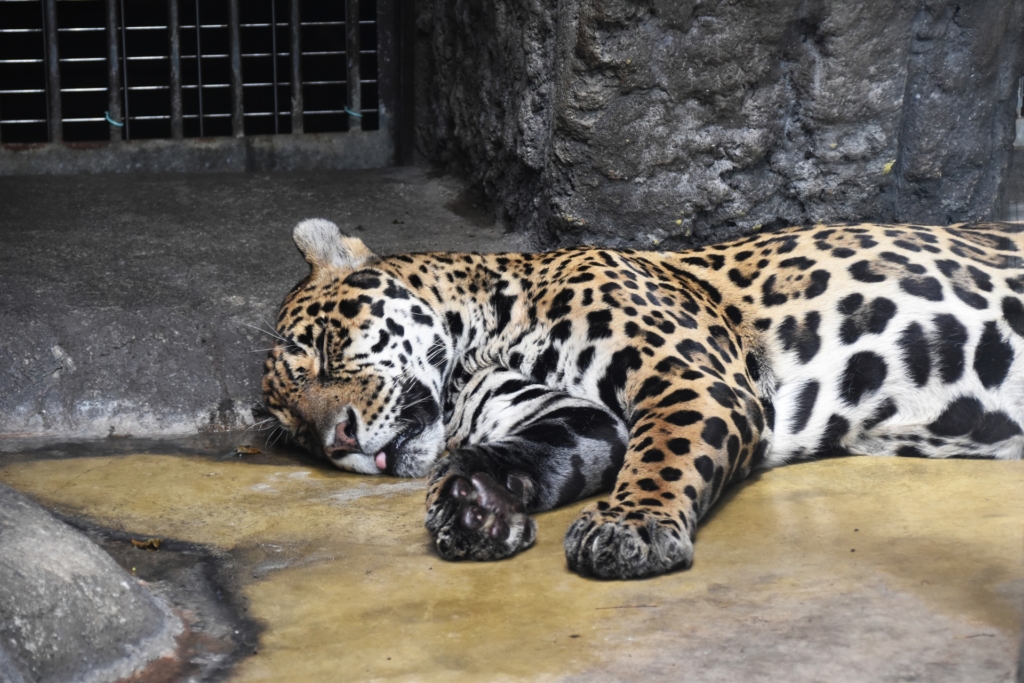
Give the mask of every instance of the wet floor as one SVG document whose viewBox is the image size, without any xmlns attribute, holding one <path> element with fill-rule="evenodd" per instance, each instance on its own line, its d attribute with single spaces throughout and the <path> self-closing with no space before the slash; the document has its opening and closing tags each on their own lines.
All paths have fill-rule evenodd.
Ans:
<svg viewBox="0 0 1024 683">
<path fill-rule="evenodd" d="M 848 458 L 791 466 L 763 474 L 733 490 L 698 531 L 695 566 L 688 571 L 641 582 L 601 582 L 582 579 L 566 571 L 561 536 L 583 503 L 540 516 L 538 545 L 518 557 L 492 564 L 447 563 L 433 554 L 422 526 L 424 482 L 344 474 L 308 459 L 169 446 L 101 443 L 88 449 L 72 447 L 0 455 L 0 480 L 61 514 L 135 537 L 173 539 L 206 547 L 232 565 L 224 588 L 257 627 L 253 653 L 245 652 L 227 679 L 233 681 L 385 680 L 390 681 L 598 681 L 627 680 L 772 681 L 1011 681 L 1024 619 L 1024 462 L 949 461 L 885 458 Z M 153 565 L 161 551 L 131 550 Z"/>
</svg>

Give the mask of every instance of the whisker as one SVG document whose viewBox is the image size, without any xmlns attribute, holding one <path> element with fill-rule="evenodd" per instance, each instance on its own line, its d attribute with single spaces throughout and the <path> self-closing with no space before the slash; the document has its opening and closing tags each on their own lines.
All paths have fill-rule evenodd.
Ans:
<svg viewBox="0 0 1024 683">
<path fill-rule="evenodd" d="M 410 418 L 396 417 L 394 421 L 397 424 L 401 424 L 423 426 L 427 426 L 424 420 L 420 418 Z"/>
<path fill-rule="evenodd" d="M 288 340 L 270 326 L 269 323 L 263 322 L 270 329 L 266 329 L 263 327 L 242 322 L 241 325 L 245 326 L 271 336 L 284 342 Z"/>
<path fill-rule="evenodd" d="M 406 408 L 418 405 L 418 404 L 426 402 L 432 399 L 432 397 L 424 397 L 408 403 L 403 404 L 401 407 Z"/>
<path fill-rule="evenodd" d="M 273 417 L 269 417 L 264 419 L 260 420 L 245 428 L 242 432 L 244 434 L 251 432 L 262 432 L 271 429 L 276 425 L 277 419 Z"/>
<path fill-rule="evenodd" d="M 275 428 L 268 437 L 268 448 L 273 448 L 274 446 L 286 432 L 279 424 Z M 272 436 L 273 440 L 269 441 Z"/>
<path fill-rule="evenodd" d="M 429 350 L 425 358 L 431 363 L 439 357 L 446 355 L 446 350 L 441 347 L 436 347 L 437 350 Z"/>
</svg>

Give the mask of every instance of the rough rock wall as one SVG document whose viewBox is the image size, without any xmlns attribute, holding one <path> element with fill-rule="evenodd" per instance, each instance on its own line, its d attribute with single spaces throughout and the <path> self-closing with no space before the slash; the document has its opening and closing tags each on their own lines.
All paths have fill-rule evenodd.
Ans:
<svg viewBox="0 0 1024 683">
<path fill-rule="evenodd" d="M 540 244 L 601 243 L 668 248 L 723 239 L 765 227 L 823 221 L 867 220 L 943 223 L 992 217 L 1011 157 L 1016 81 L 1021 73 L 1022 0 L 897 3 L 884 1 L 800 0 L 713 2 L 694 0 L 493 0 L 418 0 L 417 125 L 419 150 L 431 160 L 463 172 L 485 189 L 514 228 L 534 234 Z"/>
</svg>

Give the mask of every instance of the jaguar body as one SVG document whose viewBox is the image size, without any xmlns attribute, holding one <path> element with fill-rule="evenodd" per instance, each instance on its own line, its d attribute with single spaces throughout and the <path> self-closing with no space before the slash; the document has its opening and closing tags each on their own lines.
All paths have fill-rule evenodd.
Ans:
<svg viewBox="0 0 1024 683">
<path fill-rule="evenodd" d="M 574 571 L 602 578 L 638 578 L 690 566 L 696 525 L 727 487 L 753 471 L 794 461 L 852 454 L 1020 459 L 1024 443 L 1024 226 L 992 224 L 943 227 L 856 225 L 794 228 L 680 252 L 576 248 L 537 254 L 422 253 L 379 257 L 325 220 L 300 222 L 293 237 L 312 270 L 287 296 L 277 321 L 278 342 L 265 363 L 265 405 L 300 444 L 346 471 L 429 478 L 426 526 L 443 558 L 488 560 L 509 556 L 532 545 L 537 530 L 530 514 L 602 492 L 609 496 L 582 511 L 565 536 L 566 561 Z"/>
</svg>

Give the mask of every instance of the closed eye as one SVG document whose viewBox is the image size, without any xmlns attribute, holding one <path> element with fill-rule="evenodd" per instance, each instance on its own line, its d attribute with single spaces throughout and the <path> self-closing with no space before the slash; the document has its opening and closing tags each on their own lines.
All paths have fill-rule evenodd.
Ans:
<svg viewBox="0 0 1024 683">
<path fill-rule="evenodd" d="M 321 348 L 319 350 L 319 370 L 318 377 L 322 380 L 327 380 L 329 375 L 328 366 L 328 356 L 327 352 L 328 338 L 327 332 L 325 328 L 322 338 Z"/>
</svg>

